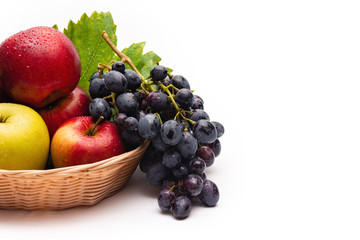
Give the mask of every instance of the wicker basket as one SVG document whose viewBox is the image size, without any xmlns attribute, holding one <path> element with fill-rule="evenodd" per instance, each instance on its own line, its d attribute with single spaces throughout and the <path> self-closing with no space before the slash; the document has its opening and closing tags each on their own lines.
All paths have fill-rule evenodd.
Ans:
<svg viewBox="0 0 360 240">
<path fill-rule="evenodd" d="M 94 163 L 62 168 L 43 170 L 0 170 L 0 208 L 5 209 L 14 209 L 35 210 L 39 209 L 54 210 L 58 210 L 85 205 L 93 205 L 97 203 L 121 189 L 125 185 L 132 175 L 146 150 L 149 142 L 145 142 L 136 149 L 117 156 Z"/>
</svg>

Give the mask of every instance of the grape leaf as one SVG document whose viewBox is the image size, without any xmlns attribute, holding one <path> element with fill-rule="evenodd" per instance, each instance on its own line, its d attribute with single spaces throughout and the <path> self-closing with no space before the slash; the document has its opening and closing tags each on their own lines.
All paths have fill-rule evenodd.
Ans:
<svg viewBox="0 0 360 240">
<path fill-rule="evenodd" d="M 110 12 L 99 12 L 94 11 L 89 18 L 85 13 L 81 16 L 80 20 L 76 23 L 71 20 L 70 21 L 67 28 L 63 31 L 66 36 L 69 37 L 74 44 L 79 54 L 81 62 L 82 68 L 80 80 L 78 85 L 86 91 L 88 91 L 90 77 L 97 69 L 98 62 L 107 64 L 114 59 L 115 54 L 103 39 L 100 34 L 105 30 L 109 36 L 112 42 L 116 45 L 117 40 L 116 33 L 116 26 L 114 23 L 112 16 Z"/>
<path fill-rule="evenodd" d="M 80 20 L 76 23 L 71 20 L 69 21 L 67 29 L 65 28 L 63 32 L 68 37 L 69 37 L 74 44 L 80 56 L 82 70 L 80 80 L 78 85 L 88 92 L 89 82 L 91 76 L 97 69 L 98 63 L 108 64 L 112 60 L 118 61 L 120 59 L 106 43 L 101 36 L 102 31 L 106 31 L 109 36 L 111 41 L 116 45 L 117 42 L 116 29 L 112 16 L 110 12 L 99 12 L 94 11 L 89 18 L 85 13 L 81 16 Z M 144 77 L 148 77 L 151 69 L 161 61 L 161 59 L 157 54 L 152 51 L 142 54 L 145 46 L 145 42 L 141 42 L 139 43 L 135 43 L 121 51 L 131 59 L 138 70 Z M 167 72 L 171 73 L 172 71 L 169 67 Z M 58 29 L 56 24 L 52 27 Z M 127 68 L 131 67 L 127 64 Z"/>
<path fill-rule="evenodd" d="M 138 59 L 142 56 L 143 50 L 145 46 L 145 42 L 141 42 L 139 43 L 135 43 L 130 46 L 127 48 L 123 49 L 122 53 L 123 53 L 128 56 L 128 57 L 132 59 L 133 63 L 135 64 L 136 59 Z"/>
</svg>

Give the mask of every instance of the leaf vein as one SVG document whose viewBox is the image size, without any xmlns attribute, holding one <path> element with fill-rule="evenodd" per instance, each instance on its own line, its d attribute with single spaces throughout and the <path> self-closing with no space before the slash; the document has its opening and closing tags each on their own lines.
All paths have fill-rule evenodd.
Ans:
<svg viewBox="0 0 360 240">
<path fill-rule="evenodd" d="M 82 76 L 81 75 L 80 82 L 83 78 L 87 73 L 89 69 L 91 64 L 92 64 L 93 60 L 94 59 L 97 52 L 99 48 L 101 40 L 101 38 L 98 38 L 98 40 L 95 48 L 92 55 L 91 54 L 90 60 L 89 60 L 85 69 Z"/>
</svg>

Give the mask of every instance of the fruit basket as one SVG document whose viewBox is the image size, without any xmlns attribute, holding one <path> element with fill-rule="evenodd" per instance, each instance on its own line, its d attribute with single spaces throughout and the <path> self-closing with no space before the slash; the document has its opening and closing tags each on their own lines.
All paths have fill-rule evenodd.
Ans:
<svg viewBox="0 0 360 240">
<path fill-rule="evenodd" d="M 204 206 L 211 207 L 215 206 L 219 199 L 219 192 L 216 184 L 207 178 L 204 170 L 212 165 L 221 148 L 218 138 L 224 134 L 224 127 L 220 122 L 210 121 L 209 115 L 205 112 L 203 99 L 199 95 L 194 95 L 186 78 L 181 75 L 173 75 L 171 69 L 159 64 L 161 58 L 152 52 L 143 54 L 144 43 L 134 44 L 120 52 L 115 43 L 115 29 L 110 27 L 109 35 L 101 27 L 90 32 L 86 27 L 86 36 L 93 31 L 94 46 L 87 45 L 89 38 L 77 39 L 77 36 L 85 36 L 83 31 L 77 34 L 72 34 L 82 23 L 76 26 L 70 21 L 68 30 L 64 29 L 64 33 L 49 27 L 35 27 L 15 34 L 0 44 L 0 59 L 0 77 L 4 92 L 5 100 L 0 100 L 0 145 L 5 147 L 0 150 L 0 169 L 42 169 L 50 153 L 54 169 L 42 170 L 0 170 L 0 209 L 49 210 L 58 210 L 87 205 L 94 205 L 124 187 L 139 164 L 142 171 L 151 185 L 162 186 L 157 202 L 161 210 L 170 211 L 175 217 L 181 219 L 189 216 L 192 206 L 192 199 L 198 199 Z M 57 86 L 57 82 L 64 83 L 63 79 L 71 79 L 65 86 Z M 15 65 L 21 65 L 24 71 L 12 71 Z M 50 60 L 42 67 L 43 57 L 49 55 Z M 99 46 L 99 30 L 104 41 L 103 46 Z M 58 69 L 64 76 L 54 73 L 52 69 Z M 42 87 L 50 82 L 52 88 L 46 89 Z M 64 57 L 63 52 L 72 52 L 69 57 Z M 106 29 L 112 19 L 103 23 Z M 23 55 L 17 49 L 27 49 Z M 63 40 L 58 44 L 52 44 L 57 39 Z M 110 48 L 108 54 L 101 49 Z M 31 145 L 21 145 L 22 140 Z M 151 141 L 151 145 L 143 158 L 143 156 Z M 23 123 L 16 119 L 27 119 Z M 125 149 L 136 149 L 124 153 Z M 27 92 L 30 96 L 24 96 L 23 92 Z M 19 64 L 18 55 L 23 62 Z M 62 60 L 59 68 L 58 59 Z M 23 85 L 30 87 L 23 90 Z M 107 59 L 108 65 L 102 62 Z M 55 45 L 57 50 L 51 51 Z M 10 151 L 5 146 L 11 146 Z M 99 161 L 91 164 L 84 163 Z M 39 83 L 33 79 L 40 79 Z"/>
<path fill-rule="evenodd" d="M 149 142 L 145 141 L 140 146 L 133 150 L 117 156 L 94 163 L 46 170 L 0 170 L 0 209 L 13 209 L 36 210 L 40 209 L 47 210 L 59 210 L 79 206 L 93 205 L 112 195 L 124 187 L 132 175 L 146 150 Z"/>
</svg>

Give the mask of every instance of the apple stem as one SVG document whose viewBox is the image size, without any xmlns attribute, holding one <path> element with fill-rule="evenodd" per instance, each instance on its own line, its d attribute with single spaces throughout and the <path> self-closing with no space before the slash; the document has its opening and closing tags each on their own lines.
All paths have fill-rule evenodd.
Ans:
<svg viewBox="0 0 360 240">
<path fill-rule="evenodd" d="M 92 127 L 89 132 L 89 136 L 94 136 L 94 132 L 97 125 L 100 124 L 101 121 L 104 120 L 104 117 L 102 116 L 101 115 Z"/>
</svg>

